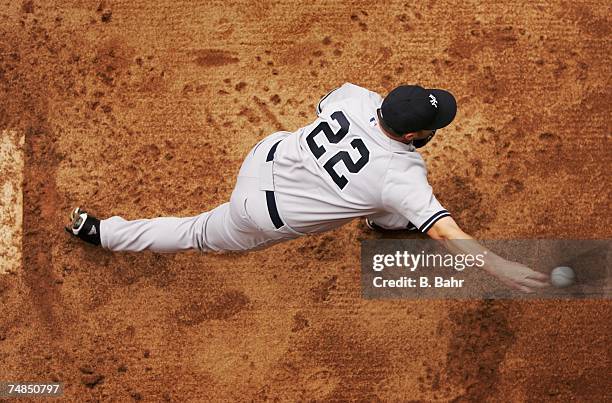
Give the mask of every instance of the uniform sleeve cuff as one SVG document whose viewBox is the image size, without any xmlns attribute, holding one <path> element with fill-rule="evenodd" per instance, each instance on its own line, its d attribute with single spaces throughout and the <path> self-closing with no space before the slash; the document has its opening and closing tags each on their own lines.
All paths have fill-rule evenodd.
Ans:
<svg viewBox="0 0 612 403">
<path fill-rule="evenodd" d="M 422 232 L 425 233 L 439 220 L 444 217 L 450 216 L 450 213 L 446 210 L 441 210 L 434 214 L 427 220 L 423 223 L 423 225 L 418 229 Z"/>
</svg>

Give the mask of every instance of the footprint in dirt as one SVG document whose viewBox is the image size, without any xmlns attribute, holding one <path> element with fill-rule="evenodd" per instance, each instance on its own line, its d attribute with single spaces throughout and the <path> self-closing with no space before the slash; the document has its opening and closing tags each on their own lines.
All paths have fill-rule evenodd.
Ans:
<svg viewBox="0 0 612 403">
<path fill-rule="evenodd" d="M 216 67 L 239 62 L 239 58 L 236 57 L 234 53 L 222 50 L 212 49 L 202 49 L 195 52 L 195 58 L 194 63 L 199 66 L 206 67 Z"/>
</svg>

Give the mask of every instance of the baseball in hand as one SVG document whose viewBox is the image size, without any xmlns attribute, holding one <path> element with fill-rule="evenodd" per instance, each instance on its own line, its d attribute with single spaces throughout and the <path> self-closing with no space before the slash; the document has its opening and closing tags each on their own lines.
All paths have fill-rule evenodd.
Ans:
<svg viewBox="0 0 612 403">
<path fill-rule="evenodd" d="M 575 280 L 575 273 L 571 267 L 563 266 L 555 267 L 552 271 L 550 275 L 550 280 L 553 286 L 558 288 L 562 288 L 567 287 L 573 284 Z"/>
</svg>

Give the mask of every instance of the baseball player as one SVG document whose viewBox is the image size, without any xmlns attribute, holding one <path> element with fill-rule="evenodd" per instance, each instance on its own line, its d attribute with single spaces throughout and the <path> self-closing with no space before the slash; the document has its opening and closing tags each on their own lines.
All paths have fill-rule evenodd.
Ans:
<svg viewBox="0 0 612 403">
<path fill-rule="evenodd" d="M 85 241 L 115 251 L 142 251 L 171 252 L 194 249 L 206 252 L 243 251 L 266 247 L 278 242 L 337 228 L 358 217 L 365 217 L 369 228 L 417 230 L 446 243 L 449 249 L 462 253 L 482 253 L 485 249 L 460 229 L 449 213 L 436 198 L 427 180 L 426 166 L 417 149 L 427 144 L 438 130 L 450 124 L 456 115 L 456 101 L 451 93 L 440 89 L 428 89 L 415 85 L 405 85 L 395 88 L 384 99 L 378 94 L 348 82 L 321 98 L 316 108 L 318 119 L 294 132 L 277 132 L 263 139 L 250 150 L 240 169 L 230 201 L 196 216 L 183 218 L 165 217 L 129 221 L 117 216 L 101 220 L 76 207 L 71 214 L 71 224 L 65 230 Z M 486 270 L 511 287 L 527 292 L 547 285 L 547 276 L 518 263 L 507 261 L 487 250 Z"/>
</svg>

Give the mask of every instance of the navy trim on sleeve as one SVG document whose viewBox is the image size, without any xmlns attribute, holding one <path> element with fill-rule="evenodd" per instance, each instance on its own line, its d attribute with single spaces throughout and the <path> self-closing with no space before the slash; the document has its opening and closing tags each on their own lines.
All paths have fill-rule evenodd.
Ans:
<svg viewBox="0 0 612 403">
<path fill-rule="evenodd" d="M 320 114 L 322 111 L 321 107 L 321 103 L 330 95 L 339 88 L 340 87 L 336 88 L 327 93 L 324 97 L 321 98 L 318 104 L 316 110 L 317 108 L 317 114 Z"/>
<path fill-rule="evenodd" d="M 428 231 L 438 220 L 444 217 L 450 216 L 450 213 L 446 210 L 441 210 L 430 217 L 419 229 L 420 231 L 424 233 Z"/>
</svg>

